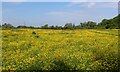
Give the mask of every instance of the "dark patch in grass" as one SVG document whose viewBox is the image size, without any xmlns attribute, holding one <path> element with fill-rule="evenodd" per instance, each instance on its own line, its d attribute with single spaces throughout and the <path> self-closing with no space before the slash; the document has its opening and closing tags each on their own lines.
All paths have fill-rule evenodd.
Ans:
<svg viewBox="0 0 120 72">
<path fill-rule="evenodd" d="M 39 36 L 34 36 L 37 38 L 39 38 Z"/>
<path fill-rule="evenodd" d="M 72 68 L 66 64 L 62 61 L 55 61 L 53 62 L 55 65 L 56 66 L 51 69 L 53 70 L 70 70 Z"/>
<path fill-rule="evenodd" d="M 2 36 L 6 38 L 7 37 L 9 36 Z"/>
<path fill-rule="evenodd" d="M 10 36 L 16 36 L 18 34 L 13 34 Z"/>
<path fill-rule="evenodd" d="M 33 31 L 32 34 L 36 34 L 37 33 Z"/>
</svg>

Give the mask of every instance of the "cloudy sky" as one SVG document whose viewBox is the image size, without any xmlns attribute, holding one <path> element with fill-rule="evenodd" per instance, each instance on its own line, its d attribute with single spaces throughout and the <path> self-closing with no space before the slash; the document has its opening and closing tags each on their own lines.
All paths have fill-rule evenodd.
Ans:
<svg viewBox="0 0 120 72">
<path fill-rule="evenodd" d="M 71 23 L 79 24 L 80 22 L 91 21 L 100 22 L 102 19 L 107 18 L 107 19 L 112 18 L 118 14 L 118 2 L 18 2 L 19 0 L 14 0 L 12 1 L 14 2 L 4 2 L 2 4 L 2 22 L 5 23 L 5 22 L 10 23 L 15 26 L 21 25 L 34 26 L 40 26 L 45 24 L 54 25 L 59 25 L 63 26 L 66 23 L 73 22 Z M 16 2 L 15 3 L 14 1 L 18 1 Z M 8 1 L 10 0 L 6 0 Z M 24 1 L 26 0 L 22 0 Z"/>
</svg>

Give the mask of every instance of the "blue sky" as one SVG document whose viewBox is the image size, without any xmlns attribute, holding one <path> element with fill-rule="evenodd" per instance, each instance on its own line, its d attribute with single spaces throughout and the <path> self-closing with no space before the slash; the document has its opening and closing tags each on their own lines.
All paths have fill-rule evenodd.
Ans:
<svg viewBox="0 0 120 72">
<path fill-rule="evenodd" d="M 2 5 L 2 20 L 3 24 L 5 22 L 10 23 L 15 26 L 21 25 L 34 26 L 41 26 L 45 24 L 54 25 L 59 25 L 63 26 L 66 22 L 67 23 L 71 22 L 76 24 L 77 26 L 80 22 L 91 21 L 100 22 L 102 19 L 107 18 L 107 19 L 112 18 L 118 14 L 118 3 L 116 2 L 3 2 Z"/>
</svg>

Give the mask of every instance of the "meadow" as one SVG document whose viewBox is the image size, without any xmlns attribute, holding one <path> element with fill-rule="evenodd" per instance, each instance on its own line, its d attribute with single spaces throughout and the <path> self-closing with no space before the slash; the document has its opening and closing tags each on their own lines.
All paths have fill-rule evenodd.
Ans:
<svg viewBox="0 0 120 72">
<path fill-rule="evenodd" d="M 15 29 L 11 30 L 2 30 L 2 69 L 5 70 L 117 70 L 118 68 L 118 30 L 116 29 L 90 29 L 70 30 L 60 30 L 42 29 Z"/>
</svg>

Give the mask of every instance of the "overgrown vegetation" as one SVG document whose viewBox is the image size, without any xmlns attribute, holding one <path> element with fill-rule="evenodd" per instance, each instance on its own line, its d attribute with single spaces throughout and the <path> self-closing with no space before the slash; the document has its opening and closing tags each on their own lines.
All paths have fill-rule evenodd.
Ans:
<svg viewBox="0 0 120 72">
<path fill-rule="evenodd" d="M 72 29 L 70 30 L 77 29 L 119 29 L 120 19 L 120 13 L 119 15 L 115 17 L 112 19 L 103 19 L 102 22 L 101 22 L 97 24 L 96 22 L 90 21 L 81 23 L 78 25 L 76 25 L 72 23 L 67 23 L 63 26 L 65 27 L 59 26 L 53 26 L 55 25 L 49 26 L 48 24 L 44 24 L 46 25 L 40 27 L 26 26 L 19 26 L 15 27 L 10 24 L 8 24 L 6 23 L 1 26 L 0 27 L 2 27 L 2 29 L 7 29 L 20 28 L 25 28 L 38 29 Z"/>
<path fill-rule="evenodd" d="M 118 72 L 118 52 L 118 30 L 116 29 L 111 29 L 105 30 L 107 29 L 101 30 L 97 29 L 92 29 L 86 30 L 88 29 L 80 30 L 56 30 L 36 29 L 16 29 L 14 30 L 2 30 L 2 67 L 3 71 L 6 70 L 10 71 L 15 70 L 19 70 L 17 71 L 24 70 L 22 71 L 27 70 L 79 70 L 77 71 L 86 70 L 104 70 L 102 71 L 109 70 L 117 70 L 113 72 Z"/>
</svg>

